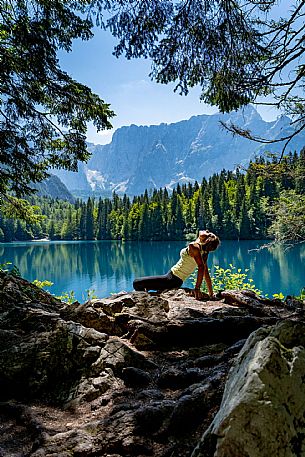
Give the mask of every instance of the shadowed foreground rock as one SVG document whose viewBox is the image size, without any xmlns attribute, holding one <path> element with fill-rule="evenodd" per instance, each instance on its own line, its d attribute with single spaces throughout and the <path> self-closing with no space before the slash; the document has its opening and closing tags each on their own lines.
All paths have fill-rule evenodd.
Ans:
<svg viewBox="0 0 305 457">
<path fill-rule="evenodd" d="M 240 456 L 263 457 L 275 456 L 279 457 L 298 456 L 305 456 L 305 387 L 304 383 L 305 375 L 305 324 L 286 321 L 274 327 L 259 329 L 250 336 L 237 358 L 229 374 L 222 402 L 219 411 L 191 457 L 205 456 L 230 457 Z"/>
<path fill-rule="evenodd" d="M 261 300 L 251 292 L 224 291 L 218 301 L 197 301 L 184 289 L 154 295 L 141 292 L 118 294 L 108 299 L 100 299 L 81 304 L 66 305 L 23 279 L 0 273 L 0 456 L 11 457 L 90 456 L 127 457 L 131 456 L 182 457 L 190 456 L 221 457 L 292 456 L 303 455 L 305 394 L 302 382 L 305 376 L 305 353 L 302 347 L 305 342 L 304 303 L 292 300 L 284 304 L 279 301 Z"/>
</svg>

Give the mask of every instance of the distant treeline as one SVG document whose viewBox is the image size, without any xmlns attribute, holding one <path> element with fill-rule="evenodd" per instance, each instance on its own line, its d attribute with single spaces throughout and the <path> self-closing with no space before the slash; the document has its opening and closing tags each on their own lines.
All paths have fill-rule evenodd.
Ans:
<svg viewBox="0 0 305 457">
<path fill-rule="evenodd" d="M 290 154 L 280 165 L 284 171 L 277 174 L 260 173 L 260 166 L 263 170 L 269 162 L 261 158 L 250 164 L 246 172 L 223 171 L 212 176 L 207 181 L 204 177 L 201 183 L 177 185 L 170 195 L 166 188 L 143 193 L 131 199 L 127 196 L 119 197 L 115 192 L 112 197 L 95 200 L 90 197 L 86 202 L 78 200 L 73 204 L 61 200 L 49 198 L 30 197 L 31 204 L 39 206 L 45 219 L 41 222 L 32 226 L 21 220 L 7 219 L 0 214 L 0 241 L 29 240 L 47 237 L 52 240 L 179 240 L 194 237 L 199 228 L 207 228 L 216 233 L 223 239 L 266 239 L 271 221 L 270 210 L 273 201 L 279 197 L 282 191 L 291 189 L 299 193 L 305 193 L 305 179 L 303 174 L 292 173 L 299 168 L 304 170 L 305 149 L 299 154 Z"/>
</svg>

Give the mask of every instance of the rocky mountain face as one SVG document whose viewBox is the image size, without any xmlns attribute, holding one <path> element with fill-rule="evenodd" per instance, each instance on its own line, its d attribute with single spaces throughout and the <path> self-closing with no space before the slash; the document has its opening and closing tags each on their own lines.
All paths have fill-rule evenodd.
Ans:
<svg viewBox="0 0 305 457">
<path fill-rule="evenodd" d="M 70 190 L 74 189 L 88 191 L 92 190 L 87 178 L 87 166 L 82 162 L 78 162 L 78 172 L 67 171 L 62 169 L 58 170 L 52 170 L 52 173 L 56 174 L 67 187 Z"/>
<path fill-rule="evenodd" d="M 71 191 L 80 191 L 87 192 L 91 190 L 106 195 L 114 191 L 131 195 L 141 194 L 146 189 L 158 188 L 166 186 L 170 189 L 178 183 L 201 181 L 203 177 L 208 177 L 212 174 L 223 169 L 232 169 L 241 164 L 245 165 L 257 154 L 266 151 L 280 151 L 281 143 L 263 147 L 259 144 L 238 136 L 233 137 L 230 133 L 221 126 L 220 121 L 227 123 L 233 123 L 258 135 L 269 139 L 279 138 L 286 135 L 291 129 L 288 117 L 282 116 L 272 122 L 265 122 L 253 107 L 249 106 L 239 111 L 228 114 L 200 115 L 178 123 L 147 126 L 138 126 L 134 125 L 120 128 L 115 132 L 111 143 L 106 145 L 98 145 L 88 144 L 92 157 L 86 165 L 81 165 L 78 174 L 62 171 L 58 175 Z M 293 140 L 289 149 L 298 151 L 305 145 L 305 134 L 301 134 Z"/>
<path fill-rule="evenodd" d="M 305 302 L 289 299 L 284 303 L 278 300 L 261 299 L 252 292 L 223 291 L 215 301 L 196 301 L 186 288 L 151 295 L 145 292 L 120 293 L 108 299 L 95 299 L 82 304 L 76 302 L 68 306 L 23 279 L 0 272 L 0 454 L 5 457 L 20 456 L 47 457 L 134 457 L 139 456 L 169 457 L 238 457 L 300 456 L 305 445 L 305 397 L 304 393 L 305 361 Z"/>
<path fill-rule="evenodd" d="M 50 175 L 48 178 L 43 181 L 38 183 L 32 184 L 33 188 L 37 189 L 36 195 L 41 196 L 45 196 L 53 198 L 56 198 L 68 201 L 68 202 L 72 203 L 76 200 L 71 193 L 70 193 L 65 185 L 58 177 L 54 175 Z"/>
</svg>

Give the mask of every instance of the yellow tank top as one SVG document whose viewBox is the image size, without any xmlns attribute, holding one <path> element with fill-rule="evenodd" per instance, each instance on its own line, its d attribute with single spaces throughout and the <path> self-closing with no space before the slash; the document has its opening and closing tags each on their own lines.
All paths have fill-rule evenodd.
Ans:
<svg viewBox="0 0 305 457">
<path fill-rule="evenodd" d="M 183 248 L 180 252 L 180 258 L 178 262 L 171 268 L 172 273 L 183 281 L 185 281 L 194 271 L 197 266 L 197 264 L 194 258 L 190 256 L 188 252 L 188 248 Z"/>
<path fill-rule="evenodd" d="M 178 262 L 171 268 L 172 273 L 183 281 L 184 281 L 193 273 L 197 266 L 197 264 L 194 258 L 189 255 L 188 248 L 186 247 L 187 248 L 183 248 L 180 252 L 180 258 Z M 201 246 L 201 252 L 202 258 L 204 262 L 205 263 L 207 259 L 207 253 L 203 251 Z"/>
</svg>

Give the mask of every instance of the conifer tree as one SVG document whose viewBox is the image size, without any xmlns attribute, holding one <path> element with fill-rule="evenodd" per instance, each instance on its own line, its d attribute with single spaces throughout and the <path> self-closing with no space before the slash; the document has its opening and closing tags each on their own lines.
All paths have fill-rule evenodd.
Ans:
<svg viewBox="0 0 305 457">
<path fill-rule="evenodd" d="M 150 240 L 153 235 L 154 230 L 153 223 L 150 219 L 150 216 L 148 206 L 148 204 L 145 200 L 143 205 L 141 205 L 140 211 L 139 228 L 139 232 L 138 236 L 139 240 Z"/>
<path fill-rule="evenodd" d="M 53 219 L 51 219 L 48 224 L 47 227 L 47 233 L 50 240 L 54 240 L 55 238 L 55 224 Z"/>
<path fill-rule="evenodd" d="M 5 242 L 10 242 L 14 240 L 15 238 L 15 221 L 12 219 L 10 218 L 5 220 L 3 228 Z"/>
<path fill-rule="evenodd" d="M 10 200 L 13 192 L 19 198 L 31 192 L 31 184 L 44 179 L 49 169 L 55 167 L 76 171 L 78 160 L 87 160 L 89 156 L 86 143 L 86 123 L 92 121 L 98 129 L 111 128 L 109 119 L 113 114 L 108 105 L 88 87 L 76 81 L 59 67 L 58 50 L 71 51 L 73 39 L 87 40 L 92 37 L 93 22 L 89 3 L 77 0 L 73 2 L 59 0 L 55 2 L 30 0 L 0 1 L 1 30 L 0 35 L 0 91 L 1 95 L 0 128 L 0 196 Z"/>
<path fill-rule="evenodd" d="M 25 221 L 17 220 L 16 228 L 14 236 L 15 239 L 18 240 L 24 241 L 29 240 L 32 238 L 32 234 L 31 233 L 27 231 Z"/>
<path fill-rule="evenodd" d="M 132 240 L 138 240 L 139 227 L 140 215 L 140 204 L 138 203 L 134 203 L 136 204 L 133 204 L 130 211 L 129 210 L 128 219 L 128 227 L 129 239 Z"/>
<path fill-rule="evenodd" d="M 122 208 L 123 206 L 124 211 L 128 211 L 130 208 L 130 201 L 129 197 L 125 194 L 124 193 L 122 204 Z"/>
<path fill-rule="evenodd" d="M 279 193 L 274 179 L 268 177 L 264 179 L 264 192 L 263 190 L 264 196 L 270 197 L 271 201 L 272 200 L 279 196 Z"/>
<path fill-rule="evenodd" d="M 230 207 L 228 195 L 226 185 L 225 187 L 224 182 L 222 186 L 221 185 L 220 196 L 220 203 L 219 201 L 221 212 L 224 215 L 228 210 L 229 212 Z"/>
<path fill-rule="evenodd" d="M 161 206 L 159 202 L 152 207 L 151 211 L 151 215 L 150 228 L 151 232 L 150 239 L 155 240 L 161 240 L 163 239 L 164 229 L 161 211 Z"/>
<path fill-rule="evenodd" d="M 207 187 L 207 181 L 205 177 L 204 176 L 201 182 L 200 188 L 200 192 L 203 196 L 205 192 Z"/>
<path fill-rule="evenodd" d="M 128 221 L 127 217 L 126 215 L 123 221 L 121 232 L 121 237 L 123 241 L 129 240 L 128 222 Z"/>
<path fill-rule="evenodd" d="M 75 228 L 73 224 L 72 215 L 72 210 L 71 206 L 68 210 L 68 214 L 62 225 L 61 231 L 60 234 L 61 239 L 66 240 L 73 240 L 75 235 Z"/>
<path fill-rule="evenodd" d="M 219 181 L 220 181 L 219 177 L 217 174 L 212 176 L 211 183 L 211 203 L 213 224 L 213 230 L 217 233 L 222 233 L 223 223 L 222 218 L 223 220 L 223 215 L 220 203 L 219 185 Z"/>
<path fill-rule="evenodd" d="M 80 223 L 79 232 L 79 236 L 81 240 L 85 240 L 86 238 L 86 205 L 83 201 L 81 204 L 80 211 Z"/>
<path fill-rule="evenodd" d="M 222 233 L 219 233 L 220 236 L 225 239 L 237 239 L 239 236 L 239 230 L 237 226 L 236 225 L 232 212 L 232 210 L 229 210 L 225 211 L 223 216 Z"/>
<path fill-rule="evenodd" d="M 238 220 L 241 211 L 242 203 L 245 197 L 245 186 L 244 177 L 237 169 L 236 180 L 236 186 L 234 202 L 234 207 L 233 205 L 235 219 Z"/>
<path fill-rule="evenodd" d="M 94 223 L 93 206 L 93 202 L 91 198 L 89 197 L 87 202 L 86 209 L 86 239 L 89 240 L 93 240 L 94 238 Z"/>
<path fill-rule="evenodd" d="M 242 202 L 240 213 L 239 227 L 239 238 L 242 239 L 251 239 L 251 225 L 246 205 L 246 199 L 244 198 Z"/>
<path fill-rule="evenodd" d="M 300 152 L 300 154 L 296 161 L 295 166 L 295 191 L 300 194 L 304 194 L 305 192 L 305 146 Z"/>
<path fill-rule="evenodd" d="M 182 208 L 182 203 L 180 198 L 178 197 L 177 201 L 176 212 L 174 216 L 174 227 L 175 239 L 179 240 L 183 239 L 185 224 L 183 217 Z"/>
</svg>

